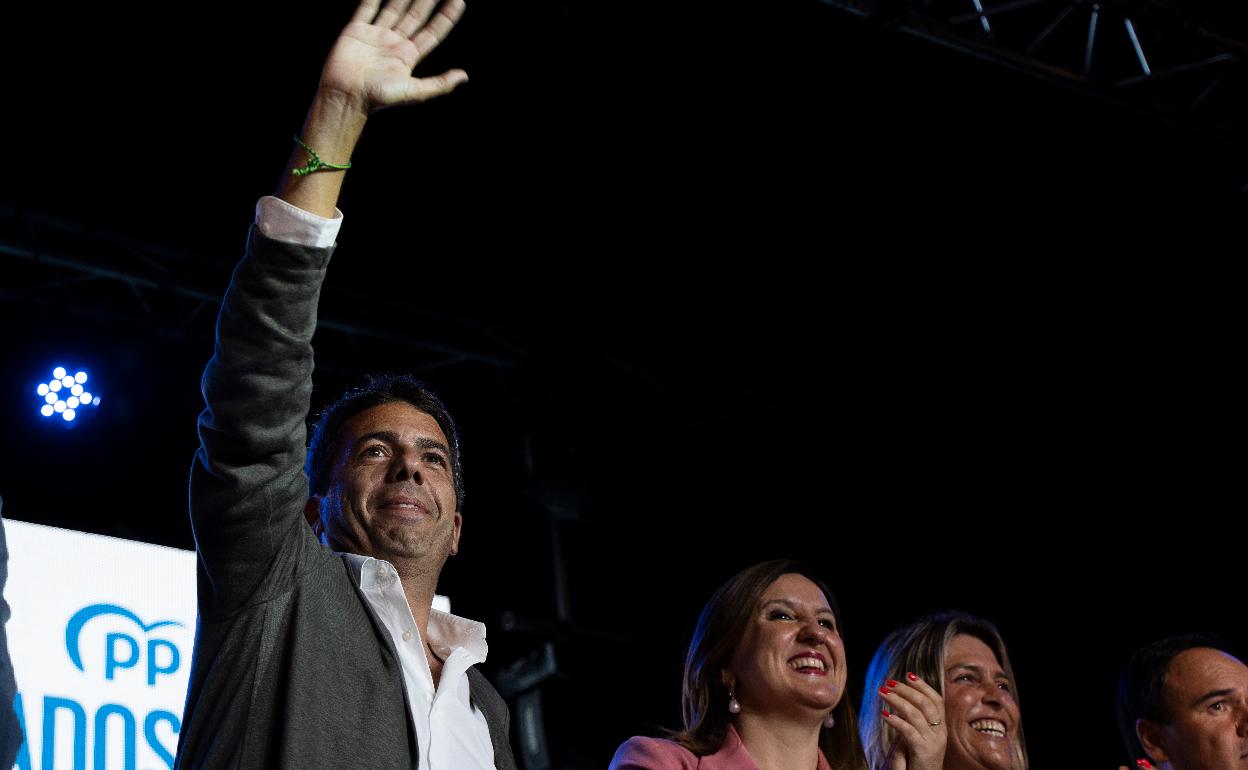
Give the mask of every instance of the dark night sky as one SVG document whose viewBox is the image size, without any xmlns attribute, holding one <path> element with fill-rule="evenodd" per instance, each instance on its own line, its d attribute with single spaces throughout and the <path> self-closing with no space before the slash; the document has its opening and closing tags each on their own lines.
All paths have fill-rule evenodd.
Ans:
<svg viewBox="0 0 1248 770">
<path fill-rule="evenodd" d="M 619 740 L 677 721 L 680 659 L 702 601 L 737 568 L 778 555 L 808 559 L 840 595 L 852 671 L 860 674 L 884 633 L 923 612 L 957 606 L 998 620 L 1014 654 L 1033 764 L 1107 767 L 1121 760 L 1110 704 L 1115 669 L 1129 648 L 1172 631 L 1207 628 L 1243 640 L 1242 624 L 1216 608 L 1240 589 L 1242 566 L 1224 536 L 1243 506 L 1230 481 L 1243 426 L 1242 378 L 1230 352 L 1233 309 L 1179 294 L 1166 271 L 1108 269 L 1099 258 L 1131 253 L 1114 236 L 1063 223 L 1078 206 L 1113 208 L 1114 199 L 1236 189 L 1230 150 L 807 2 L 742 8 L 550 2 L 533 6 L 479 1 L 426 70 L 462 65 L 473 81 L 442 103 L 376 117 L 358 151 L 341 207 L 347 217 L 323 306 L 327 313 L 361 313 L 424 338 L 516 353 L 515 367 L 467 362 L 445 367 L 421 350 L 318 333 L 317 407 L 364 371 L 416 369 L 443 393 L 464 424 L 469 489 L 463 550 L 443 578 L 458 611 L 491 624 L 491 665 L 502 666 L 534 646 L 533 637 L 499 630 L 502 611 L 553 618 L 551 510 L 558 510 L 575 630 L 561 630 L 564 673 L 547 691 L 548 729 L 558 763 L 603 767 Z M 280 1 L 263 10 L 197 8 L 209 16 L 156 30 L 157 9 L 92 7 L 59 25 L 31 8 L 16 26 L 39 44 L 3 54 L 17 77 L 6 114 L 0 202 L 139 237 L 192 255 L 175 270 L 216 293 L 223 290 L 257 197 L 273 188 L 339 19 L 316 21 L 304 5 Z M 184 484 L 195 441 L 198 375 L 210 352 L 211 310 L 179 329 L 140 320 L 111 322 L 12 300 L 0 304 L 4 404 L 0 488 L 10 517 L 191 548 Z M 108 409 L 70 430 L 49 431 L 21 400 L 57 355 L 95 366 Z M 2 268 L 20 287 L 38 271 L 5 255 Z M 1015 209 L 1009 226 L 981 213 L 996 206 Z M 1056 259 L 1083 255 L 1078 269 Z"/>
</svg>

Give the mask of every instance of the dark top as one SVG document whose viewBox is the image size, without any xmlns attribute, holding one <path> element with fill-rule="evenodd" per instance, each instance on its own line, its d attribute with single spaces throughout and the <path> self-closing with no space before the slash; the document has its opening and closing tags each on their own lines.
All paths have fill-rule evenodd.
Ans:
<svg viewBox="0 0 1248 770">
<path fill-rule="evenodd" d="M 8 552 L 2 517 L 0 517 L 0 768 L 13 768 L 17 754 L 24 740 L 23 734 L 14 709 L 16 693 L 16 681 L 8 649 L 7 634 L 5 626 L 10 616 L 10 609 L 4 597 L 4 589 L 7 582 L 7 570 Z"/>
</svg>

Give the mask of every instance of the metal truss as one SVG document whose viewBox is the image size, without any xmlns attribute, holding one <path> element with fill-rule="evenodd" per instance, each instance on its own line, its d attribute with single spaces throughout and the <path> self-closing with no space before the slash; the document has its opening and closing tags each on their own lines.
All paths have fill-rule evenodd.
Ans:
<svg viewBox="0 0 1248 770">
<path fill-rule="evenodd" d="M 0 285 L 0 302 L 99 323 L 138 328 L 179 339 L 211 335 L 231 265 L 125 235 L 0 204 L 0 262 L 5 279 Z M 318 335 L 329 332 L 360 358 L 368 359 L 368 345 L 420 351 L 421 371 L 464 363 L 477 363 L 509 370 L 522 365 L 528 353 L 500 332 L 473 320 L 405 306 L 386 298 L 328 286 L 322 296 Z M 437 340 L 411 333 L 410 328 L 431 325 L 394 322 L 416 316 L 430 322 L 438 329 Z M 350 371 L 352 367 L 318 356 L 318 367 Z"/>
<path fill-rule="evenodd" d="M 1248 51 L 1248 37 L 1225 18 L 1219 22 L 1195 9 L 1193 2 L 1180 6 L 1157 0 L 822 0 L 826 3 L 946 46 L 1156 117 L 1173 125 L 1193 129 L 1232 144 L 1248 97 L 1243 59 Z"/>
</svg>

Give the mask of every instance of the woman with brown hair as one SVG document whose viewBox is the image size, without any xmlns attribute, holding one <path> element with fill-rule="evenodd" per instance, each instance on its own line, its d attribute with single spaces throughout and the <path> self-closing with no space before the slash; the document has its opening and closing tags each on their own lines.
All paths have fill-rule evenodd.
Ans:
<svg viewBox="0 0 1248 770">
<path fill-rule="evenodd" d="M 702 612 L 686 656 L 682 698 L 684 729 L 671 734 L 670 740 L 633 737 L 620 746 L 610 766 L 614 770 L 866 770 L 851 701 L 845 691 L 847 679 L 839 613 L 829 588 L 798 562 L 779 560 L 758 564 L 737 574 L 715 592 Z"/>
</svg>

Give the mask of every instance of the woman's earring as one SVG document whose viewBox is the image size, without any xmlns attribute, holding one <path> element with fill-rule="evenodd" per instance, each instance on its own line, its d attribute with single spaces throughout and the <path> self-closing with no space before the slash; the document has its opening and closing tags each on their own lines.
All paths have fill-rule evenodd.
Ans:
<svg viewBox="0 0 1248 770">
<path fill-rule="evenodd" d="M 729 693 L 730 698 L 728 708 L 729 713 L 735 715 L 741 713 L 741 706 L 735 697 L 735 692 L 730 688 Z"/>
</svg>

